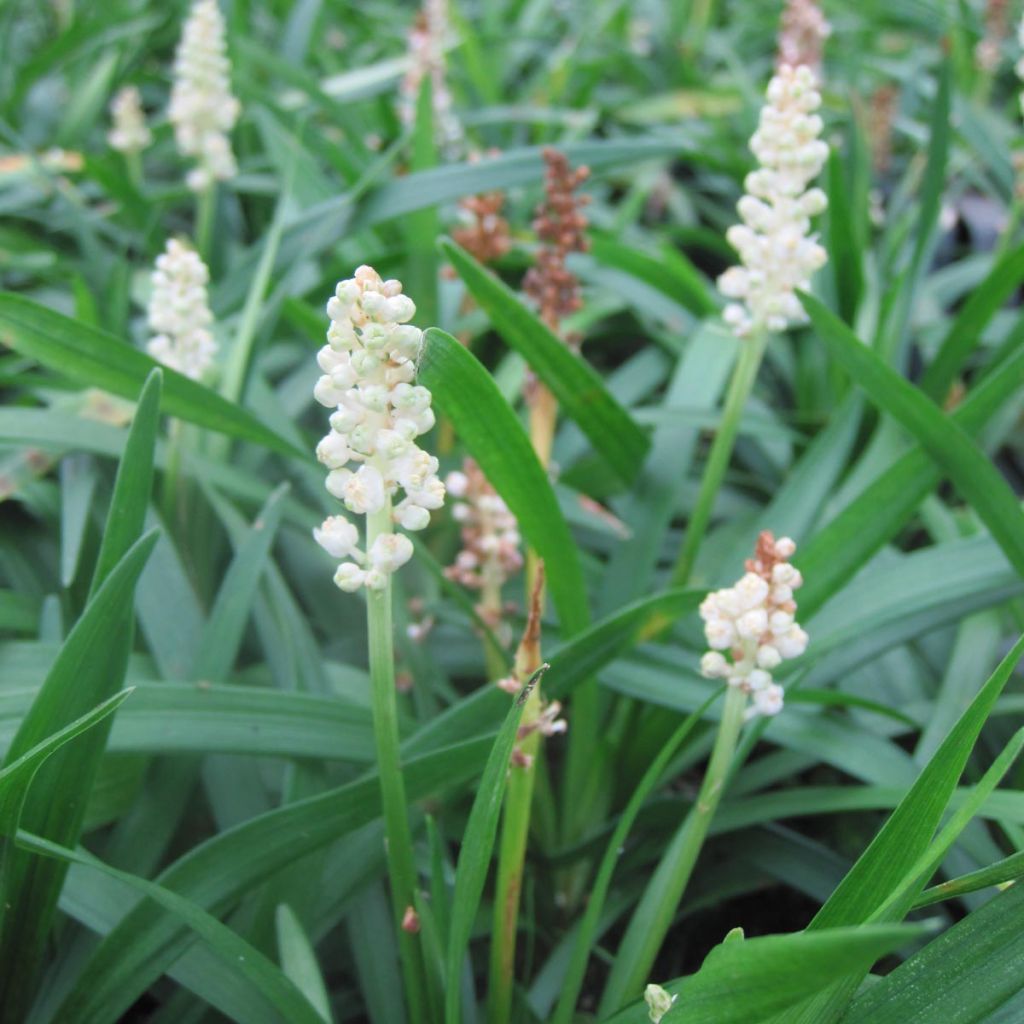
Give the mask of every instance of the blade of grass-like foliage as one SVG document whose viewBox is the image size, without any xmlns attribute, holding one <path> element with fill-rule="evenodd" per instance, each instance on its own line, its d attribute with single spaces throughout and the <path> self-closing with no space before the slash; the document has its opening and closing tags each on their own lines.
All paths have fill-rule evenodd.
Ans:
<svg viewBox="0 0 1024 1024">
<path fill-rule="evenodd" d="M 678 302 L 700 318 L 714 316 L 718 311 L 718 304 L 712 294 L 707 279 L 676 249 L 671 250 L 675 259 L 671 262 L 625 245 L 614 239 L 597 234 L 592 236 L 590 252 L 597 263 L 627 272 L 650 285 L 674 301 Z"/>
<path fill-rule="evenodd" d="M 49 756 L 66 743 L 114 712 L 134 691 L 134 687 L 130 687 L 115 695 L 34 746 L 18 758 L 0 770 L 0 842 L 5 847 L 0 853 L 6 855 L 6 842 L 12 839 L 17 829 L 24 796 L 38 768 Z M 0 879 L 4 873 L 0 863 Z"/>
<path fill-rule="evenodd" d="M 300 1024 L 322 1024 L 323 1019 L 293 982 L 267 957 L 229 928 L 185 898 L 157 884 L 116 869 L 95 858 L 25 832 L 19 832 L 18 843 L 22 848 L 44 856 L 57 859 L 66 864 L 77 864 L 99 870 L 136 890 L 181 922 L 202 939 L 216 955 L 235 970 L 277 1010 L 283 1020 Z"/>
<path fill-rule="evenodd" d="M 970 789 L 969 794 L 957 807 L 934 841 L 907 872 L 902 881 L 873 916 L 874 921 L 900 920 L 910 910 L 924 884 L 938 869 L 952 846 L 1010 769 L 1024 747 L 1024 728 L 1016 733 L 978 783 Z"/>
<path fill-rule="evenodd" d="M 284 482 L 273 492 L 235 552 L 230 566 L 218 590 L 214 605 L 204 626 L 199 653 L 193 671 L 196 678 L 202 680 L 221 680 L 229 674 L 238 652 L 258 586 L 274 541 L 283 510 L 283 503 L 291 487 Z"/>
<path fill-rule="evenodd" d="M 914 902 L 914 908 L 923 907 L 984 889 L 1015 881 L 1024 876 L 1024 850 L 1011 855 L 993 864 L 970 873 L 938 884 L 923 891 Z"/>
<path fill-rule="evenodd" d="M 329 1024 L 332 1020 L 329 997 L 312 945 L 301 923 L 289 906 L 281 904 L 277 907 L 275 918 L 278 948 L 282 969 L 317 1012 L 321 1018 Z"/>
<path fill-rule="evenodd" d="M 978 287 L 973 290 L 951 324 L 937 351 L 936 355 L 922 377 L 920 387 L 925 394 L 937 402 L 944 399 L 957 373 L 961 370 L 980 339 L 981 333 L 995 314 L 1019 287 L 1024 277 L 1024 244 L 1002 258 Z"/>
<path fill-rule="evenodd" d="M 977 1024 L 998 1020 L 1008 1024 L 1020 1018 L 1015 1012 L 1003 1016 L 996 1014 L 1024 990 L 1024 975 L 1019 968 L 1024 958 L 1024 886 L 1017 884 L 969 915 L 857 997 L 843 1019 L 845 1024 Z"/>
<path fill-rule="evenodd" d="M 528 696 L 545 670 L 546 665 L 529 680 L 509 711 L 494 743 L 478 787 L 461 842 L 451 906 L 451 918 L 445 962 L 445 1006 L 444 1015 L 446 1024 L 459 1024 L 462 1019 L 461 1000 L 462 991 L 461 980 L 463 964 L 491 860 L 508 776 L 510 760 L 520 721 Z"/>
<path fill-rule="evenodd" d="M 163 374 L 159 367 L 149 372 L 142 390 L 115 479 L 113 493 L 90 590 L 90 597 L 94 595 L 113 568 L 142 533 L 152 487 L 154 456 L 158 426 Z"/>
<path fill-rule="evenodd" d="M 598 611 L 606 615 L 649 589 L 671 519 L 676 511 L 700 435 L 697 429 L 674 418 L 656 425 L 649 454 L 628 494 L 624 495 L 620 514 L 633 533 L 612 551 L 605 574 Z M 735 338 L 724 331 L 719 323 L 707 321 L 695 332 L 668 385 L 664 405 L 692 404 L 701 409 L 713 410 L 734 359 Z"/>
<path fill-rule="evenodd" d="M 405 286 L 408 294 L 415 296 L 420 323 L 438 324 L 438 270 L 439 258 L 436 245 L 440 229 L 440 216 L 436 206 L 426 206 L 409 214 L 402 222 L 408 256 Z M 437 166 L 436 130 L 439 126 L 435 124 L 430 76 L 424 76 L 419 89 L 412 141 L 411 172 L 425 171 Z"/>
<path fill-rule="evenodd" d="M 517 417 L 501 395 L 493 379 L 475 357 L 455 339 L 439 329 L 427 330 L 419 366 L 419 381 L 431 391 L 438 409 L 453 422 L 456 432 L 518 520 L 526 541 L 546 563 L 549 590 L 567 634 L 584 629 L 589 619 L 585 587 L 577 551 L 547 477 Z"/>
<path fill-rule="evenodd" d="M 375 759 L 369 708 L 331 697 L 252 686 L 166 683 L 141 683 L 133 681 L 135 697 L 113 722 L 107 750 L 128 753 L 233 753 L 295 758 L 322 758 L 366 765 Z M 27 710 L 36 690 L 0 691 L 0 737 L 5 745 Z"/>
<path fill-rule="evenodd" d="M 863 258 L 848 186 L 843 171 L 843 163 L 838 149 L 831 147 L 827 168 L 828 212 L 828 244 L 829 262 L 833 275 L 839 312 L 843 320 L 850 325 L 854 324 L 864 287 Z"/>
<path fill-rule="evenodd" d="M 808 927 L 810 931 L 857 924 L 871 919 L 888 901 L 928 849 L 977 738 L 1014 667 L 1024 651 L 1023 636 L 1000 664 L 956 724 L 905 797 Z M 852 974 L 809 1002 L 793 1020 L 805 1024 L 825 1024 L 840 1019 L 862 978 Z M 911 892 L 904 912 L 914 900 Z"/>
<path fill-rule="evenodd" d="M 893 289 L 894 301 L 887 315 L 883 318 L 875 347 L 885 363 L 895 363 L 901 355 L 905 344 L 906 328 L 914 308 L 928 262 L 926 258 L 934 245 L 945 186 L 951 134 L 950 115 L 951 79 L 948 62 L 943 61 L 938 70 L 938 86 L 932 111 L 926 169 L 919 202 L 915 229 L 908 243 L 912 248 L 900 287 Z"/>
<path fill-rule="evenodd" d="M 809 616 L 851 579 L 870 557 L 898 532 L 925 498 L 940 482 L 941 474 L 933 461 L 919 447 L 901 456 L 803 547 L 795 560 L 806 580 L 800 595 L 801 610 Z M 1024 382 L 1024 352 L 1018 351 L 982 381 L 952 415 L 952 419 L 970 434 L 975 434 L 1012 399 L 1018 395 Z"/>
<path fill-rule="evenodd" d="M 0 293 L 0 342 L 69 378 L 129 398 L 134 398 L 148 375 L 159 366 L 150 356 L 110 334 L 84 325 L 14 293 Z M 283 455 L 296 456 L 299 451 L 243 409 L 224 400 L 219 394 L 164 366 L 163 409 L 166 413 L 239 439 L 253 442 Z"/>
<path fill-rule="evenodd" d="M 62 459 L 60 465 L 61 505 L 61 569 L 60 578 L 62 586 L 69 587 L 75 578 L 81 556 L 97 481 L 96 468 L 85 454 L 73 454 Z"/>
<path fill-rule="evenodd" d="M 662 747 L 637 786 L 619 819 L 599 866 L 587 900 L 586 910 L 580 923 L 571 958 L 564 977 L 560 997 L 551 1020 L 553 1024 L 568 1024 L 572 1019 L 592 948 L 597 939 L 598 928 L 613 875 L 628 836 L 645 801 L 659 781 L 672 758 L 711 705 L 722 693 L 718 691 L 709 696 L 703 705 L 686 718 Z"/>
<path fill-rule="evenodd" d="M 853 970 L 866 970 L 876 960 L 930 930 L 923 925 L 870 925 L 747 939 L 737 938 L 728 939 L 711 950 L 697 974 L 665 984 L 664 988 L 677 999 L 663 1019 L 666 1024 L 758 1024 Z M 641 1002 L 607 1019 L 609 1024 L 642 1024 L 649 1021 L 646 1005 Z"/>
<path fill-rule="evenodd" d="M 9 748 L 4 764 L 8 766 L 47 737 L 88 711 L 123 685 L 129 647 L 124 634 L 135 585 L 157 537 L 151 532 L 132 546 L 102 584 L 71 631 Z M 20 1020 L 35 994 L 35 980 L 66 868 L 19 852 L 12 857 L 7 882 L 0 904 L 5 907 L 0 936 L 0 1003 Z M 23 823 L 37 833 L 76 843 L 84 818 L 86 804 L 107 736 L 107 729 L 93 729 L 74 744 L 54 754 L 38 772 L 23 811 Z"/>
<path fill-rule="evenodd" d="M 649 446 L 647 437 L 608 391 L 602 379 L 585 360 L 576 355 L 495 276 L 449 238 L 440 242 L 442 250 L 503 339 L 525 358 L 530 367 L 557 398 L 561 409 L 587 436 L 595 450 L 625 483 L 631 482 L 637 474 Z"/>
<path fill-rule="evenodd" d="M 1024 513 L 1006 481 L 963 428 L 865 346 L 837 317 L 812 296 L 802 294 L 801 298 L 816 330 L 833 355 L 882 411 L 892 415 L 910 431 L 929 455 L 947 474 L 986 525 L 1014 567 L 1024 576 Z"/>
</svg>

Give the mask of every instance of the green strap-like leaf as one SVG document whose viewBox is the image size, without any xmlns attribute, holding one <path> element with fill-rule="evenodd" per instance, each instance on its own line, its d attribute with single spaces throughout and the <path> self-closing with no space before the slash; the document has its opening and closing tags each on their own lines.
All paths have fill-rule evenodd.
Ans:
<svg viewBox="0 0 1024 1024">
<path fill-rule="evenodd" d="M 0 292 L 0 342 L 69 378 L 129 398 L 135 398 L 148 375 L 159 366 L 150 356 L 108 333 L 86 326 L 19 295 Z M 303 454 L 245 410 L 225 400 L 215 392 L 168 368 L 164 368 L 162 409 L 167 413 L 241 440 L 251 441 L 284 455 L 294 456 Z"/>
<path fill-rule="evenodd" d="M 66 865 L 75 864 L 101 871 L 137 891 L 182 922 L 205 942 L 211 950 L 264 998 L 281 1016 L 283 1020 L 297 1024 L 323 1024 L 323 1019 L 288 976 L 262 953 L 229 928 L 187 899 L 162 886 L 114 868 L 93 857 L 22 831 L 18 837 L 19 846 L 50 858 L 57 859 Z"/>
<path fill-rule="evenodd" d="M 525 689 L 510 708 L 493 746 L 479 784 L 463 835 L 456 869 L 445 971 L 445 1024 L 459 1024 L 461 1017 L 461 978 L 464 960 L 490 864 L 505 791 L 511 756 L 527 695 Z M 527 687 L 535 686 L 535 680 L 531 680 Z"/>
<path fill-rule="evenodd" d="M 665 984 L 665 989 L 677 999 L 663 1019 L 666 1024 L 758 1024 L 853 970 L 867 971 L 874 961 L 927 931 L 927 927 L 906 925 L 874 925 L 806 933 L 727 940 L 712 949 L 697 974 Z M 607 1024 L 644 1024 L 649 1021 L 646 1005 L 640 1002 L 609 1019 Z"/>
<path fill-rule="evenodd" d="M 865 391 L 880 410 L 891 415 L 910 431 L 933 460 L 947 473 L 962 495 L 974 508 L 1017 571 L 1024 575 L 1024 514 L 1007 482 L 962 427 L 945 414 L 927 397 L 888 366 L 819 301 L 810 295 L 802 294 L 801 298 L 819 335 L 836 359 Z"/>
<path fill-rule="evenodd" d="M 625 483 L 629 483 L 637 475 L 649 445 L 648 438 L 608 391 L 602 379 L 584 359 L 574 353 L 516 297 L 508 287 L 451 240 L 443 239 L 441 248 L 503 339 L 524 357 L 531 368 L 556 397 L 565 415 L 576 423 L 590 441 L 594 449 Z"/>
<path fill-rule="evenodd" d="M 419 381 L 433 393 L 436 406 L 452 421 L 461 440 L 516 517 L 528 543 L 546 563 L 548 587 L 567 634 L 583 630 L 589 619 L 584 581 L 576 547 L 561 512 L 547 476 L 533 450 L 522 425 L 483 366 L 463 345 L 441 330 L 427 330 L 419 367 Z"/>
</svg>

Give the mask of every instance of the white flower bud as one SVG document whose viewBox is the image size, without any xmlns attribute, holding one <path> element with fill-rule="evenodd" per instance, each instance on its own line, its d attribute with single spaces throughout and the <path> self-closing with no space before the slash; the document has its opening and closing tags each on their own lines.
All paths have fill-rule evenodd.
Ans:
<svg viewBox="0 0 1024 1024">
<path fill-rule="evenodd" d="M 110 108 L 113 120 L 113 126 L 107 137 L 109 144 L 116 150 L 127 153 L 136 153 L 147 147 L 152 139 L 142 108 L 139 90 L 134 85 L 121 87 L 112 101 Z"/>
<path fill-rule="evenodd" d="M 313 532 L 316 542 L 333 557 L 342 559 L 352 557 L 356 553 L 359 540 L 358 529 L 349 521 L 345 517 L 336 515 L 326 518 L 320 528 L 315 528 Z"/>
<path fill-rule="evenodd" d="M 367 574 L 358 566 L 353 563 L 346 562 L 339 565 L 334 575 L 334 582 L 342 591 L 353 592 L 363 586 Z"/>
<path fill-rule="evenodd" d="M 723 655 L 716 651 L 709 651 L 702 656 L 700 666 L 701 674 L 707 678 L 723 678 L 729 673 L 729 665 Z"/>
<path fill-rule="evenodd" d="M 404 534 L 390 533 L 378 536 L 370 548 L 368 556 L 373 567 L 385 573 L 392 573 L 407 562 L 413 556 L 413 544 Z"/>
<path fill-rule="evenodd" d="M 402 528 L 414 532 L 424 529 L 429 525 L 430 517 L 429 511 L 421 506 L 404 502 L 395 510 L 395 519 Z"/>
</svg>

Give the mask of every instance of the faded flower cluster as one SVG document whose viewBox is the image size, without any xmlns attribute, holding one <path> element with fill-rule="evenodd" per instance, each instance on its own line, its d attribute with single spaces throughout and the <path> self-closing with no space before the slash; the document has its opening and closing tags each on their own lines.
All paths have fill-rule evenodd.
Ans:
<svg viewBox="0 0 1024 1024">
<path fill-rule="evenodd" d="M 677 995 L 671 995 L 660 985 L 650 983 L 645 987 L 644 998 L 648 1008 L 648 1015 L 652 1024 L 659 1024 L 664 1016 L 671 1008 L 677 999 Z"/>
<path fill-rule="evenodd" d="M 328 469 L 326 488 L 354 514 L 375 517 L 386 511 L 389 522 L 369 541 L 369 551 L 360 550 L 358 528 L 342 514 L 329 517 L 314 532 L 315 539 L 332 556 L 342 560 L 333 579 L 342 590 L 384 589 L 389 575 L 410 559 L 414 548 L 408 537 L 391 531 L 391 520 L 410 532 L 427 527 L 431 511 L 442 507 L 446 489 L 437 474 L 438 460 L 417 446 L 414 439 L 430 430 L 434 423 L 429 390 L 414 383 L 423 331 L 409 324 L 416 307 L 397 280 L 382 280 L 374 269 L 362 265 L 351 279 L 340 282 L 326 309 L 331 322 L 327 335 L 328 342 L 317 355 L 322 372 L 313 393 L 319 403 L 335 410 L 330 418 L 331 430 L 317 445 L 317 457 Z M 392 510 L 392 498 L 401 487 L 406 495 Z M 351 462 L 359 464 L 355 471 L 346 466 Z"/>
<path fill-rule="evenodd" d="M 431 84 L 431 99 L 435 138 L 445 155 L 450 158 L 456 156 L 462 145 L 464 133 L 460 122 L 454 111 L 451 92 L 447 84 L 445 47 L 449 29 L 448 0 L 426 0 L 413 25 L 408 37 L 409 68 L 400 86 L 400 113 L 403 123 L 410 125 L 415 123 L 417 104 L 423 80 L 429 79 Z"/>
<path fill-rule="evenodd" d="M 452 507 L 452 515 L 461 526 L 462 547 L 453 565 L 445 570 L 447 576 L 466 587 L 482 591 L 483 599 L 476 609 L 489 626 L 496 627 L 500 622 L 502 611 L 500 597 L 502 585 L 524 565 L 520 549 L 521 539 L 516 519 L 474 460 L 466 458 L 462 470 L 449 473 L 445 481 L 447 493 L 458 500 Z"/>
<path fill-rule="evenodd" d="M 157 259 L 151 279 L 152 288 L 148 309 L 148 324 L 155 333 L 147 345 L 147 350 L 152 357 L 167 366 L 195 380 L 202 378 L 212 364 L 216 351 L 216 345 L 211 331 L 212 317 L 207 296 L 208 269 L 196 252 L 177 239 L 170 239 L 165 250 Z"/>
<path fill-rule="evenodd" d="M 226 51 L 224 22 L 216 0 L 196 0 L 189 13 L 175 56 L 174 73 L 168 116 L 174 127 L 177 145 L 182 155 L 195 158 L 199 164 L 187 176 L 188 186 L 195 191 L 203 191 L 216 181 L 231 179 L 238 171 L 228 136 L 240 114 L 240 104 L 230 90 L 230 63 Z"/>
<path fill-rule="evenodd" d="M 739 254 L 742 265 L 730 268 L 718 280 L 719 290 L 732 301 L 723 312 L 724 319 L 739 337 L 746 337 L 761 330 L 780 331 L 807 318 L 794 290 L 808 287 L 811 274 L 826 263 L 826 253 L 810 230 L 810 219 L 828 206 L 826 196 L 820 189 L 807 187 L 820 172 L 828 154 L 828 146 L 819 139 L 823 122 L 815 112 L 821 102 L 809 67 L 781 66 L 767 89 L 767 104 L 762 108 L 759 126 L 749 145 L 761 166 L 746 177 L 746 193 L 736 207 L 744 223 L 731 227 L 726 237 Z"/>
<path fill-rule="evenodd" d="M 121 88 L 115 95 L 110 106 L 113 124 L 107 136 L 109 144 L 116 150 L 127 153 L 139 152 L 150 144 L 152 136 L 145 120 L 139 90 L 134 86 L 129 85 Z"/>
<path fill-rule="evenodd" d="M 818 0 L 788 0 L 782 15 L 778 43 L 778 64 L 795 67 L 806 64 L 820 82 L 824 43 L 831 34 L 831 27 L 822 10 Z"/>
<path fill-rule="evenodd" d="M 804 654 L 809 636 L 795 621 L 796 604 L 793 592 L 803 584 L 802 576 L 789 562 L 797 547 L 790 538 L 775 539 L 767 530 L 759 536 L 754 558 L 746 562 L 747 573 L 733 586 L 710 593 L 700 607 L 707 643 L 712 649 L 701 659 L 701 672 L 705 677 L 725 679 L 729 685 L 741 687 L 752 696 L 753 705 L 749 715 L 775 715 L 783 708 L 784 689 L 773 681 L 772 672 L 781 662 Z"/>
</svg>

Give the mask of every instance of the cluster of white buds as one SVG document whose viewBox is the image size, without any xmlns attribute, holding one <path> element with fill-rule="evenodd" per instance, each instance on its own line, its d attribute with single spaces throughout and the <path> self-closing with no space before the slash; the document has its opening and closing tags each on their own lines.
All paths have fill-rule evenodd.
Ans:
<svg viewBox="0 0 1024 1024">
<path fill-rule="evenodd" d="M 729 685 L 740 687 L 752 696 L 753 705 L 748 714 L 775 715 L 783 708 L 784 689 L 774 682 L 771 673 L 781 662 L 804 654 L 809 636 L 795 621 L 796 603 L 792 594 L 803 582 L 801 574 L 789 562 L 797 547 L 790 538 L 775 539 L 768 530 L 759 535 L 754 557 L 746 562 L 746 574 L 732 587 L 710 593 L 700 606 L 707 642 L 712 649 L 701 659 L 701 672 L 707 678 L 724 678 Z M 722 651 L 729 651 L 730 659 L 726 658 Z"/>
<path fill-rule="evenodd" d="M 424 0 L 424 4 L 415 21 L 408 37 L 409 68 L 400 86 L 400 115 L 404 124 L 411 125 L 415 122 L 418 99 L 423 81 L 429 78 L 431 85 L 431 99 L 435 138 L 446 157 L 453 158 L 457 156 L 463 142 L 464 135 L 461 124 L 453 109 L 452 94 L 447 84 L 445 48 L 449 30 L 448 0 Z"/>
<path fill-rule="evenodd" d="M 522 567 L 521 540 L 517 520 L 474 460 L 465 458 L 462 470 L 449 473 L 445 481 L 447 493 L 460 500 L 452 506 L 452 516 L 461 526 L 462 547 L 453 564 L 445 570 L 447 576 L 466 587 L 482 591 L 487 600 L 476 608 L 489 626 L 497 626 L 501 616 L 500 592 L 507 579 Z"/>
<path fill-rule="evenodd" d="M 230 90 L 230 63 L 226 51 L 224 22 L 216 0 L 195 0 L 185 24 L 175 57 L 174 76 L 168 115 L 174 127 L 178 148 L 184 156 L 197 158 L 198 166 L 187 174 L 187 184 L 195 191 L 203 191 L 217 180 L 226 180 L 236 176 L 237 167 L 228 136 L 240 114 L 240 104 Z"/>
<path fill-rule="evenodd" d="M 165 250 L 157 259 L 151 278 L 152 289 L 148 307 L 148 325 L 157 334 L 148 342 L 147 350 L 154 359 L 194 380 L 202 378 L 212 363 L 216 352 L 216 346 L 211 330 L 213 319 L 207 296 L 208 269 L 196 252 L 177 239 L 170 239 Z"/>
<path fill-rule="evenodd" d="M 728 269 L 718 280 L 719 290 L 729 299 L 738 300 L 725 307 L 724 319 L 738 337 L 746 337 L 760 330 L 780 331 L 807 318 L 794 290 L 808 287 L 811 274 L 826 263 L 827 254 L 810 232 L 810 218 L 826 209 L 828 199 L 820 189 L 806 187 L 820 172 L 828 154 L 828 145 L 819 139 L 823 120 L 814 112 L 821 103 L 811 70 L 805 66 L 781 66 L 767 89 L 767 104 L 762 108 L 759 125 L 749 144 L 760 165 L 745 178 L 746 193 L 736 207 L 744 223 L 731 227 L 726 237 L 739 254 L 743 265 Z"/>
<path fill-rule="evenodd" d="M 113 124 L 107 136 L 108 141 L 113 149 L 126 153 L 139 152 L 150 144 L 152 136 L 146 123 L 139 91 L 135 86 L 129 85 L 121 88 L 115 95 L 110 106 Z"/>
<path fill-rule="evenodd" d="M 328 342 L 317 355 L 322 374 L 313 391 L 318 403 L 335 410 L 330 418 L 331 430 L 317 445 L 317 457 L 329 470 L 325 486 L 354 514 L 373 516 L 387 509 L 392 519 L 407 531 L 421 530 L 428 525 L 431 511 L 442 507 L 446 489 L 437 474 L 438 460 L 418 447 L 413 440 L 434 425 L 430 390 L 414 384 L 423 331 L 409 324 L 416 307 L 397 280 L 382 280 L 374 269 L 362 265 L 351 279 L 340 282 L 326 309 L 331 322 L 327 335 Z M 385 588 L 389 575 L 410 559 L 414 548 L 408 537 L 388 531 L 378 534 L 365 554 L 359 547 L 358 528 L 342 515 L 330 516 L 313 534 L 318 543 L 335 558 L 345 559 L 334 574 L 335 583 L 345 591 Z M 401 486 L 406 496 L 391 510 L 392 497 Z M 356 471 L 346 468 L 349 461 L 361 464 Z"/>
<path fill-rule="evenodd" d="M 645 987 L 644 998 L 648 1008 L 648 1015 L 652 1024 L 659 1024 L 662 1019 L 671 1008 L 677 999 L 677 995 L 671 995 L 660 985 L 650 983 Z"/>
</svg>

